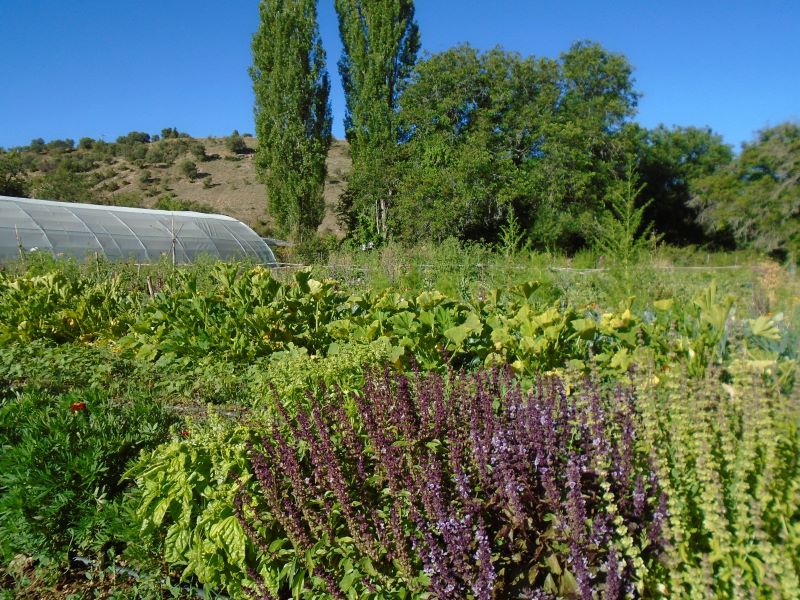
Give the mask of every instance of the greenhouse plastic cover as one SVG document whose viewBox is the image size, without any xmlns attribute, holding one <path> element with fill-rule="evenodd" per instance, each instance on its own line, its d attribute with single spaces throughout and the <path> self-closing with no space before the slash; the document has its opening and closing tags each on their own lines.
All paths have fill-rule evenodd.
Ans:
<svg viewBox="0 0 800 600">
<path fill-rule="evenodd" d="M 81 258 L 100 253 L 111 259 L 132 259 L 139 263 L 157 262 L 163 255 L 172 260 L 174 239 L 175 263 L 187 263 L 202 255 L 221 259 L 250 258 L 262 263 L 275 263 L 274 256 L 268 245 L 247 225 L 229 216 L 182 211 L 167 211 L 61 202 L 0 196 L 0 260 L 19 258 L 20 252 L 45 251 L 54 254 Z"/>
</svg>

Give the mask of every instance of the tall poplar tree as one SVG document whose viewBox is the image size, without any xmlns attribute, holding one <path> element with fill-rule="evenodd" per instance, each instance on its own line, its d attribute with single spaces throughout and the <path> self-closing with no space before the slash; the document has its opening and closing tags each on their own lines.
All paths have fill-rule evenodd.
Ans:
<svg viewBox="0 0 800 600">
<path fill-rule="evenodd" d="M 401 87 L 411 74 L 419 48 L 419 31 L 414 16 L 414 0 L 335 0 L 343 51 L 339 64 L 346 101 L 345 129 L 353 157 L 353 171 L 340 210 L 348 227 L 366 237 L 387 237 L 388 216 L 392 201 L 392 160 L 398 140 L 397 105 Z"/>
<path fill-rule="evenodd" d="M 259 177 L 266 185 L 270 210 L 282 232 L 298 240 L 315 231 L 324 216 L 323 186 L 326 172 L 325 161 L 331 140 L 331 111 L 329 99 L 330 85 L 325 63 L 325 55 L 318 30 L 316 0 L 260 0 L 260 25 L 252 40 L 253 64 L 250 70 L 255 92 L 255 115 L 257 139 L 256 166 Z"/>
</svg>

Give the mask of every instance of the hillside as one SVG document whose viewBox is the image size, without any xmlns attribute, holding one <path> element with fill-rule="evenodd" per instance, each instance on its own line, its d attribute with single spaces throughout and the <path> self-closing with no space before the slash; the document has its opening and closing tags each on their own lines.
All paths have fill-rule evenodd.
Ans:
<svg viewBox="0 0 800 600">
<path fill-rule="evenodd" d="M 107 143 L 90 140 L 71 147 L 71 139 L 64 145 L 60 139 L 43 145 L 35 144 L 5 154 L 6 159 L 13 155 L 20 166 L 20 177 L 24 181 L 25 195 L 33 197 L 157 208 L 190 209 L 226 214 L 244 222 L 263 235 L 274 234 L 273 222 L 267 213 L 266 187 L 257 180 L 254 161 L 255 138 L 240 137 L 244 145 L 238 153 L 231 151 L 228 137 L 192 138 L 180 133 L 180 137 L 150 141 L 131 140 L 127 142 Z M 325 187 L 326 215 L 318 230 L 341 237 L 343 233 L 336 220 L 335 204 L 345 185 L 344 180 L 352 165 L 347 141 L 334 140 L 327 160 L 328 170 Z M 185 163 L 194 163 L 195 171 Z"/>
</svg>

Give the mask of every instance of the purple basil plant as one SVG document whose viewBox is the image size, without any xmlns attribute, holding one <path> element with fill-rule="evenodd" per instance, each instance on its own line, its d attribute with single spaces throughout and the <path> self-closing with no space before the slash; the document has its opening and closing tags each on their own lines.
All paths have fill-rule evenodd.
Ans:
<svg viewBox="0 0 800 600">
<path fill-rule="evenodd" d="M 344 553 L 367 559 L 373 567 L 354 583 L 365 597 L 377 590 L 425 591 L 440 599 L 542 598 L 559 596 L 612 599 L 635 593 L 648 567 L 656 563 L 663 546 L 661 530 L 666 518 L 665 501 L 647 456 L 637 449 L 634 390 L 622 388 L 606 392 L 588 379 L 569 390 L 558 377 L 541 377 L 526 391 L 510 370 L 496 369 L 470 374 L 397 374 L 387 370 L 367 373 L 364 391 L 349 398 L 340 392 L 327 393 L 325 401 L 309 397 L 309 407 L 289 416 L 277 401 L 280 418 L 250 453 L 260 493 L 237 501 L 237 512 L 247 533 L 264 552 L 264 543 L 242 503 L 266 509 L 298 551 L 306 552 L 321 538 L 334 545 L 344 539 L 349 547 L 315 562 L 311 570 L 331 597 L 345 597 L 339 583 L 343 575 L 334 557 Z M 262 582 L 260 595 L 272 597 Z"/>
</svg>

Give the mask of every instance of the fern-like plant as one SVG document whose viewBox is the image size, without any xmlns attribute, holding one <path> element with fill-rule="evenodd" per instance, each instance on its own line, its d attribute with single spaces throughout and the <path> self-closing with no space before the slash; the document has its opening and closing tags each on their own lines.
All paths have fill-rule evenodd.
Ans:
<svg viewBox="0 0 800 600">
<path fill-rule="evenodd" d="M 606 257 L 615 266 L 627 271 L 632 263 L 646 250 L 653 248 L 658 240 L 652 231 L 653 223 L 644 224 L 644 213 L 653 200 L 647 201 L 637 207 L 637 201 L 646 184 L 639 184 L 639 178 L 633 163 L 628 163 L 625 178 L 615 183 L 607 200 L 608 208 L 602 212 L 596 222 L 593 237 L 594 246 L 598 253 Z"/>
</svg>

